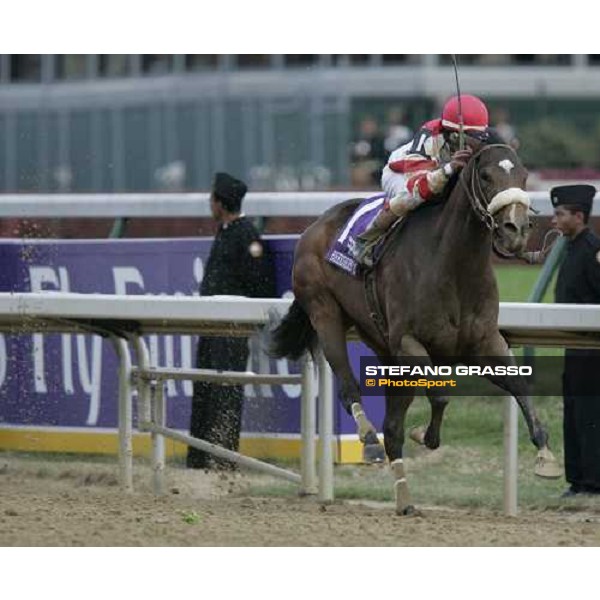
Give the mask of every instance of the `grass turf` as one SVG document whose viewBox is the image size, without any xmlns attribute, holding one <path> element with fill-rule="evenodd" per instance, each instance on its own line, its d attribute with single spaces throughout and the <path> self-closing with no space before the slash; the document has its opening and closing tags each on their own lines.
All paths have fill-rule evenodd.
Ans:
<svg viewBox="0 0 600 600">
<path fill-rule="evenodd" d="M 499 289 L 500 301 L 507 302 L 523 302 L 527 301 L 532 290 L 541 271 L 541 267 L 537 266 L 505 265 L 496 265 L 495 271 Z M 551 282 L 545 295 L 542 302 L 553 302 L 555 278 Z"/>
</svg>

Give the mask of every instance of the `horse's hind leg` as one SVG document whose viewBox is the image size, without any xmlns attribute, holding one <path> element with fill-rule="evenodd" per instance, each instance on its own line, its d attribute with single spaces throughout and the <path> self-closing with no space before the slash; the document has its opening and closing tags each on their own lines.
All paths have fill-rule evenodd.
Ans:
<svg viewBox="0 0 600 600">
<path fill-rule="evenodd" d="M 535 475 L 546 478 L 560 478 L 561 472 L 558 462 L 548 447 L 548 433 L 539 420 L 528 392 L 528 386 L 526 380 L 521 376 L 513 376 L 509 375 L 501 376 L 491 375 L 485 377 L 499 387 L 505 390 L 515 398 L 521 410 L 526 422 L 532 442 L 538 450 L 535 469 Z M 480 361 L 475 356 L 474 363 L 489 367 L 491 363 L 489 357 L 496 359 L 500 365 L 514 365 L 516 362 L 503 337 L 499 334 L 482 347 L 478 349 L 480 354 Z"/>
<path fill-rule="evenodd" d="M 384 450 L 377 437 L 376 429 L 367 417 L 362 405 L 359 385 L 354 377 L 347 353 L 346 338 L 346 330 L 341 309 L 335 300 L 329 295 L 321 295 L 318 300 L 314 300 L 309 307 L 311 322 L 318 335 L 319 341 L 325 356 L 333 371 L 340 383 L 340 399 L 346 411 L 354 418 L 358 428 L 358 434 L 363 446 L 363 453 L 365 462 L 381 462 L 385 459 Z"/>
<path fill-rule="evenodd" d="M 386 394 L 386 410 L 384 422 L 384 441 L 386 453 L 390 462 L 394 484 L 394 489 L 396 508 L 396 514 L 403 516 L 417 513 L 411 500 L 403 459 L 404 429 L 406 413 L 415 396 L 394 396 L 389 390 Z"/>
</svg>

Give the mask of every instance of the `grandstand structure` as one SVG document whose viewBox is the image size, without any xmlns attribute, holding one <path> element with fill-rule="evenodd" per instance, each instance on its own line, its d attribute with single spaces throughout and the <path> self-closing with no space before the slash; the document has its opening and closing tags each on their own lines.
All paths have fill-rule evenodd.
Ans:
<svg viewBox="0 0 600 600">
<path fill-rule="evenodd" d="M 347 188 L 349 180 L 349 147 L 361 117 L 370 113 L 382 119 L 388 109 L 400 103 L 406 110 L 412 126 L 430 117 L 440 102 L 455 90 L 450 55 L 0 55 L 0 192 L 115 192 L 205 190 L 216 170 L 225 168 L 248 180 L 254 189 L 305 190 Z M 462 89 L 485 97 L 492 106 L 506 106 L 517 125 L 534 117 L 558 114 L 588 128 L 600 94 L 600 55 L 464 55 L 460 56 Z"/>
</svg>

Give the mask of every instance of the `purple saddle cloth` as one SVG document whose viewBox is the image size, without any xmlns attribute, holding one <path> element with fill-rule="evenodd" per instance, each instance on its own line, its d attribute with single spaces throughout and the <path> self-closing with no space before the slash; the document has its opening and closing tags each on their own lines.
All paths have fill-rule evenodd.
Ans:
<svg viewBox="0 0 600 600">
<path fill-rule="evenodd" d="M 356 243 L 356 238 L 364 232 L 382 208 L 385 200 L 385 194 L 380 194 L 366 199 L 361 203 L 343 227 L 338 233 L 331 246 L 326 256 L 327 261 L 347 273 L 353 276 L 359 276 L 359 265 L 353 257 L 353 253 Z M 377 248 L 374 253 L 377 254 Z"/>
</svg>

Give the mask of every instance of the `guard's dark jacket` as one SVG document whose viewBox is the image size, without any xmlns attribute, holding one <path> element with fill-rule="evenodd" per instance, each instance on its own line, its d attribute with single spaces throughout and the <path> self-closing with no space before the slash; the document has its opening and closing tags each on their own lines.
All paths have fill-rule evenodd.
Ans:
<svg viewBox="0 0 600 600">
<path fill-rule="evenodd" d="M 275 286 L 273 266 L 256 229 L 245 216 L 230 223 L 221 225 L 212 246 L 200 290 L 202 296 L 221 295 L 232 295 L 270 298 L 275 297 Z M 203 382 L 195 382 L 190 429 L 190 435 L 236 451 L 238 450 L 243 404 L 243 386 L 224 386 Z M 247 338 L 215 338 L 207 337 L 199 339 L 196 364 L 198 368 L 238 371 L 245 371 L 249 354 Z M 189 447 L 187 461 L 188 467 L 198 468 L 218 467 L 230 469 L 231 463 L 213 457 L 199 450 Z"/>
<path fill-rule="evenodd" d="M 572 350 L 565 350 L 565 367 L 563 377 L 564 415 L 564 437 L 566 478 L 573 488 L 580 491 L 600 491 L 600 350 Z M 561 303 L 600 304 L 600 238 L 587 228 L 574 239 L 568 242 L 565 258 L 559 270 L 555 293 L 555 301 Z"/>
<path fill-rule="evenodd" d="M 600 304 L 600 238 L 589 229 L 585 229 L 574 239 L 568 242 L 566 255 L 559 272 L 555 292 L 555 302 L 560 303 Z"/>
<path fill-rule="evenodd" d="M 264 246 L 256 229 L 249 219 L 242 217 L 228 224 L 221 225 L 214 241 L 206 267 L 201 289 L 201 296 L 218 295 L 236 295 L 252 297 L 274 297 L 274 285 L 270 262 L 264 251 Z"/>
</svg>

